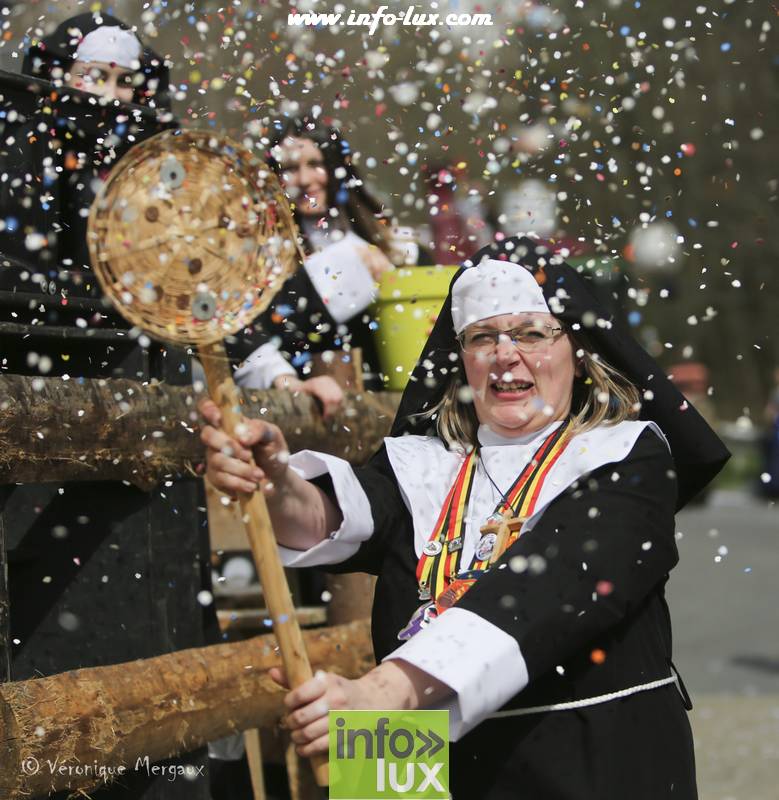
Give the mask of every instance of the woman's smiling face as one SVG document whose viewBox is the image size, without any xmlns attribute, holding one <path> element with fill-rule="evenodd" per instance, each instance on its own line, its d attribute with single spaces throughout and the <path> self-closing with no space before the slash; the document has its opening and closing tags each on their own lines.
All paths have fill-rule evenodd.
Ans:
<svg viewBox="0 0 779 800">
<path fill-rule="evenodd" d="M 277 160 L 280 165 L 282 183 L 287 194 L 296 206 L 298 213 L 307 216 L 322 216 L 328 211 L 327 195 L 328 175 L 323 155 L 316 143 L 310 139 L 301 137 L 287 137 L 279 144 Z"/>
<path fill-rule="evenodd" d="M 479 422 L 488 426 L 493 432 L 507 437 L 525 435 L 542 429 L 552 421 L 564 419 L 570 412 L 575 370 L 574 349 L 567 334 L 557 336 L 531 353 L 524 352 L 515 346 L 507 335 L 500 338 L 493 355 L 463 350 L 462 355 L 467 382 L 473 393 L 473 403 Z M 560 329 L 560 323 L 553 315 L 541 313 L 500 314 L 468 326 L 463 333 L 467 335 L 477 330 L 492 331 L 509 331 L 530 324 Z"/>
</svg>

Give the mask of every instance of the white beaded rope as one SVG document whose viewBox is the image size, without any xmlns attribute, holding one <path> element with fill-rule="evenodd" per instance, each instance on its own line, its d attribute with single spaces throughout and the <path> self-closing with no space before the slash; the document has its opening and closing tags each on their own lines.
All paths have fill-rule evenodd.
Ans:
<svg viewBox="0 0 779 800">
<path fill-rule="evenodd" d="M 655 689 L 673 683 L 678 683 L 678 678 L 675 674 L 666 678 L 631 687 L 603 695 L 571 701 L 546 705 L 499 711 L 489 715 L 488 719 L 493 719 L 547 712 L 568 710 L 600 704 L 632 695 L 640 692 Z"/>
</svg>

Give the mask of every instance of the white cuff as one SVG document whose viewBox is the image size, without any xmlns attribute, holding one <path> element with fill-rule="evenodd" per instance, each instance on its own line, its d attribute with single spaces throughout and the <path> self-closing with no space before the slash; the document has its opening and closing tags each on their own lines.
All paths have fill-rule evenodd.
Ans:
<svg viewBox="0 0 779 800">
<path fill-rule="evenodd" d="M 355 235 L 350 233 L 337 242 L 326 247 L 305 260 L 304 267 L 314 287 L 326 306 L 329 314 L 338 323 L 346 322 L 369 306 L 375 300 L 376 286 L 370 272 L 360 257 L 357 250 L 359 246 L 369 247 L 367 243 Z"/>
<path fill-rule="evenodd" d="M 374 528 L 370 504 L 349 463 L 341 458 L 313 451 L 305 450 L 291 455 L 289 465 L 302 477 L 307 480 L 329 473 L 343 518 L 341 526 L 326 539 L 305 551 L 296 550 L 279 546 L 279 551 L 283 564 L 288 567 L 307 567 L 341 563 L 356 553 L 361 543 L 370 538 Z"/>
<path fill-rule="evenodd" d="M 501 629 L 470 611 L 454 607 L 449 609 L 383 660 L 400 659 L 417 667 L 450 687 L 457 694 L 437 706 L 449 711 L 450 739 L 456 741 L 503 705 L 528 684 L 527 668 L 516 640 Z"/>
<path fill-rule="evenodd" d="M 236 371 L 233 376 L 237 385 L 243 388 L 263 390 L 272 388 L 274 380 L 281 375 L 297 375 L 295 369 L 281 354 L 277 346 L 271 342 L 267 342 L 251 353 Z"/>
</svg>

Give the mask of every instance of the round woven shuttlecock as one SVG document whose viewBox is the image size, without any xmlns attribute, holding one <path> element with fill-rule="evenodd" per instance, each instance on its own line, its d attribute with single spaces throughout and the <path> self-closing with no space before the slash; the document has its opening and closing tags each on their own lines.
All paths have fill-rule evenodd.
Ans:
<svg viewBox="0 0 779 800">
<path fill-rule="evenodd" d="M 209 345 L 239 331 L 257 317 L 300 262 L 297 232 L 289 205 L 272 170 L 247 149 L 223 137 L 199 131 L 166 131 L 136 146 L 113 168 L 89 211 L 88 244 L 92 264 L 102 288 L 126 319 L 156 338 L 178 344 Z"/>
</svg>

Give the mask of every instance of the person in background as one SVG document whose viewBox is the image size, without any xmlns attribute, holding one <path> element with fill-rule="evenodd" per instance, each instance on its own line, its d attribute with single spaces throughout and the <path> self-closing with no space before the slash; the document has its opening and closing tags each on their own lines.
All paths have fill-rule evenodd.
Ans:
<svg viewBox="0 0 779 800">
<path fill-rule="evenodd" d="M 23 73 L 84 91 L 106 99 L 158 108 L 169 108 L 169 69 L 160 56 L 144 46 L 129 25 L 110 15 L 102 13 L 81 13 L 62 22 L 54 32 L 28 49 L 22 69 Z"/>
<path fill-rule="evenodd" d="M 0 212 L 7 224 L 0 226 L 0 252 L 24 267 L 55 270 L 65 289 L 100 296 L 96 281 L 91 279 L 86 240 L 87 215 L 100 181 L 129 146 L 176 124 L 170 111 L 169 68 L 163 58 L 144 46 L 127 24 L 107 14 L 85 13 L 66 19 L 49 35 L 30 44 L 23 61 L 22 75 L 49 83 L 29 86 L 30 109 L 18 108 L 14 122 L 1 123 L 0 162 L 5 179 L 0 183 Z M 1 285 L 24 291 L 14 271 L 5 271 Z M 117 103 L 141 105 L 148 112 L 134 117 Z M 99 98 L 98 104 L 66 91 L 69 87 Z M 63 106 L 48 107 L 41 100 Z"/>
<path fill-rule="evenodd" d="M 663 588 L 678 559 L 673 514 L 715 476 L 730 454 L 636 342 L 610 318 L 579 273 L 532 239 L 513 238 L 479 252 L 457 275 L 403 398 L 390 436 L 367 466 L 355 469 L 341 459 L 307 450 L 290 456 L 280 428 L 252 419 L 237 442 L 220 430 L 220 415 L 214 403 L 201 403 L 209 476 L 223 491 L 252 493 L 262 481 L 282 555 L 288 566 L 328 565 L 333 571 L 368 570 L 378 575 L 371 632 L 379 665 L 356 681 L 323 672 L 287 694 L 285 722 L 302 756 L 328 752 L 328 709 L 448 709 L 450 724 L 450 789 L 455 800 L 522 798 L 529 800 L 649 800 L 697 797 L 692 736 L 685 708 L 691 707 L 671 661 L 671 627 Z M 283 684 L 283 672 L 273 669 L 270 676 Z"/>
<path fill-rule="evenodd" d="M 369 192 L 358 173 L 349 144 L 337 130 L 307 117 L 277 121 L 272 125 L 267 142 L 267 157 L 290 201 L 300 234 L 305 261 L 285 283 L 269 307 L 251 326 L 226 342 L 231 360 L 241 362 L 233 377 L 240 387 L 260 389 L 276 388 L 309 394 L 319 402 L 326 416 L 335 412 L 344 400 L 344 387 L 354 383 L 357 369 L 368 388 L 382 388 L 368 308 L 375 298 L 376 284 L 384 273 L 398 265 L 415 264 L 430 257 L 419 250 L 406 231 L 393 239 L 386 210 Z M 237 782 L 247 773 L 242 736 L 232 736 L 209 745 L 210 756 L 222 760 L 222 772 Z M 319 603 L 325 584 L 325 575 L 315 568 L 298 574 L 298 589 L 303 603 Z M 356 347 L 362 352 L 359 365 L 352 360 Z"/>
<path fill-rule="evenodd" d="M 489 211 L 485 204 L 486 188 L 482 182 L 468 179 L 465 162 L 455 164 L 433 166 L 429 171 L 428 182 L 428 201 L 431 207 L 430 225 L 432 233 L 435 262 L 447 265 L 459 263 L 472 256 L 478 250 L 491 242 L 495 232 Z"/>
<path fill-rule="evenodd" d="M 245 359 L 234 375 L 238 384 L 247 388 L 283 388 L 308 392 L 321 402 L 326 414 L 335 410 L 343 399 L 342 387 L 326 372 L 335 373 L 341 365 L 361 370 L 365 388 L 381 388 L 382 382 L 372 331 L 375 324 L 368 310 L 375 297 L 376 285 L 386 271 L 407 263 L 431 263 L 429 254 L 407 239 L 394 242 L 387 211 L 368 191 L 354 163 L 350 145 L 337 130 L 305 116 L 274 123 L 268 145 L 268 161 L 280 177 L 281 183 L 293 206 L 294 217 L 300 231 L 305 259 L 303 265 L 284 285 L 267 311 L 238 340 L 231 354 Z M 361 350 L 361 366 L 352 361 L 356 347 Z"/>
<path fill-rule="evenodd" d="M 124 379 L 182 384 L 191 383 L 187 351 L 130 336 L 130 325 L 106 303 L 89 264 L 86 218 L 101 182 L 113 164 L 137 143 L 176 124 L 168 101 L 168 62 L 145 47 L 130 26 L 108 14 L 96 12 L 69 17 L 47 35 L 30 37 L 21 73 L 0 76 L 0 262 L 0 359 L 4 372 L 57 380 Z M 0 487 L 0 521 L 8 551 L 9 619 L 13 680 L 21 680 L 88 667 L 120 663 L 202 645 L 218 636 L 215 611 L 196 602 L 199 592 L 210 589 L 208 537 L 202 523 L 198 482 L 189 478 L 167 481 L 164 492 L 142 490 L 126 481 L 104 480 L 42 480 Z M 150 774 L 136 773 L 94 792 L 101 798 L 207 796 L 205 781 L 175 790 L 155 769 Z M 198 749 L 173 763 L 207 765 L 205 749 Z M 72 409 L 57 409 L 49 424 L 58 426 Z"/>
</svg>

